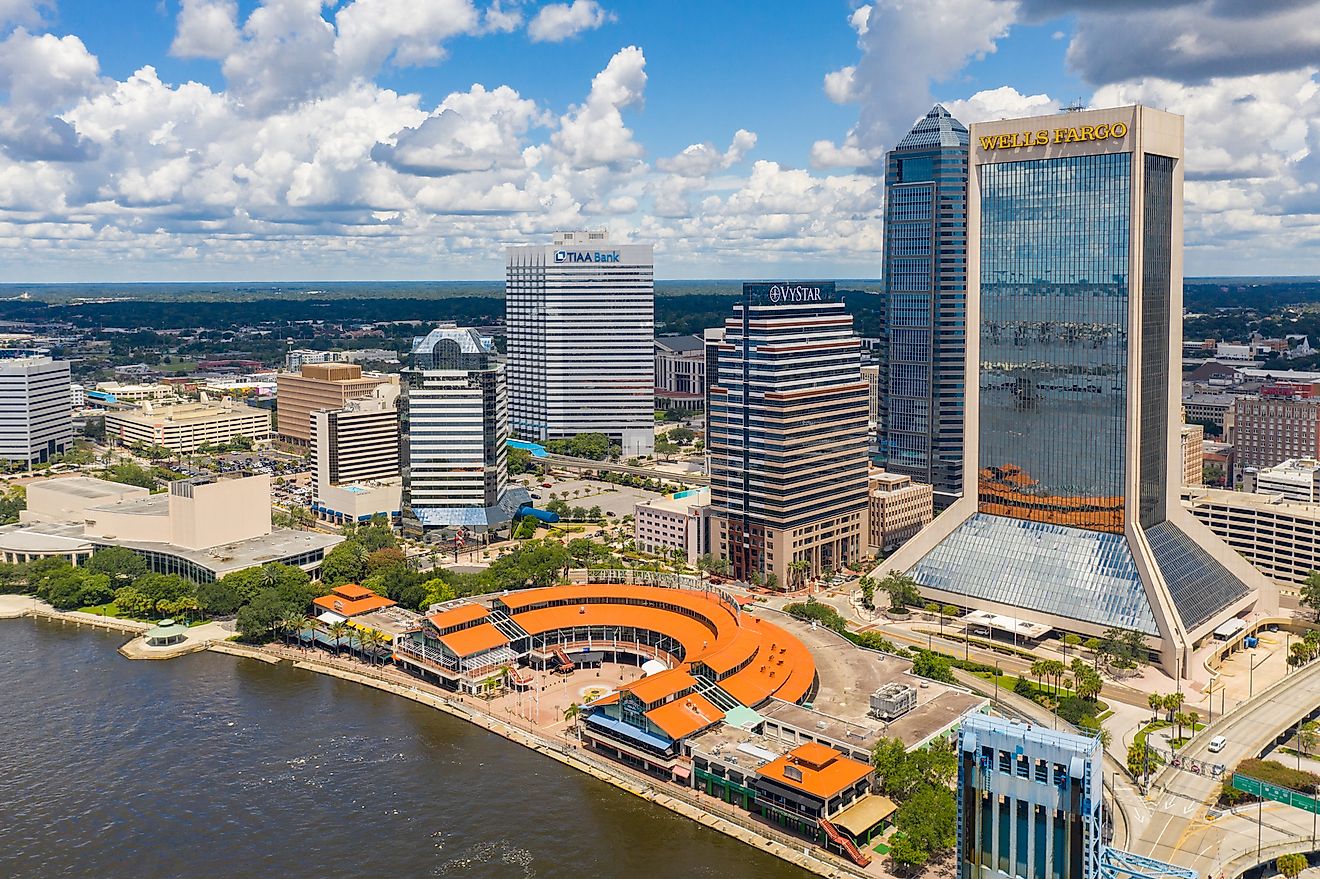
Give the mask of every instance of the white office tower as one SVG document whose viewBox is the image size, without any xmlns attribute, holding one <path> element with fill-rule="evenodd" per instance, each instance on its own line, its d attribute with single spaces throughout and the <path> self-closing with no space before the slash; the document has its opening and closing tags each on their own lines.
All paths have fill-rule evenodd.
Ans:
<svg viewBox="0 0 1320 879">
<path fill-rule="evenodd" d="M 0 461 L 24 465 L 40 464 L 71 447 L 73 442 L 71 374 L 69 361 L 58 361 L 45 356 L 0 359 Z"/>
<path fill-rule="evenodd" d="M 652 454 L 654 443 L 654 269 L 652 245 L 609 244 L 607 232 L 555 232 L 553 245 L 523 246 L 507 248 L 506 295 L 510 429 L 519 438 L 540 442 L 591 432 L 606 434 L 629 457 Z"/>
<path fill-rule="evenodd" d="M 529 496 L 524 488 L 509 486 L 506 448 L 508 429 L 504 363 L 500 362 L 490 338 L 471 330 L 446 323 L 413 343 L 411 368 L 404 372 L 403 432 L 405 436 L 403 470 L 402 520 L 407 529 L 424 532 L 438 529 L 482 531 L 507 524 Z"/>
</svg>

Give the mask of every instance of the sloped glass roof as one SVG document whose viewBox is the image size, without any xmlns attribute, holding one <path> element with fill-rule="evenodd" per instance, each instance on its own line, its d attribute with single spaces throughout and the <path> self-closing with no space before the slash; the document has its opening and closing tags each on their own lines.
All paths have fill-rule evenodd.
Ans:
<svg viewBox="0 0 1320 879">
<path fill-rule="evenodd" d="M 895 150 L 911 150 L 927 148 L 969 146 L 969 137 L 967 128 L 950 114 L 942 105 L 936 104 L 923 118 L 918 121 L 896 146 Z"/>
</svg>

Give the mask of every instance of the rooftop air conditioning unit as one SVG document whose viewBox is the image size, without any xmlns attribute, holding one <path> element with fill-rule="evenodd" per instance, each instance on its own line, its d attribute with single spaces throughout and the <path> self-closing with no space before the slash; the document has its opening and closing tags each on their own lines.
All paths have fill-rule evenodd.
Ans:
<svg viewBox="0 0 1320 879">
<path fill-rule="evenodd" d="M 868 713 L 871 717 L 888 722 L 900 717 L 916 706 L 917 698 L 916 688 L 904 683 L 892 682 L 884 685 L 871 694 L 869 700 L 870 708 Z"/>
</svg>

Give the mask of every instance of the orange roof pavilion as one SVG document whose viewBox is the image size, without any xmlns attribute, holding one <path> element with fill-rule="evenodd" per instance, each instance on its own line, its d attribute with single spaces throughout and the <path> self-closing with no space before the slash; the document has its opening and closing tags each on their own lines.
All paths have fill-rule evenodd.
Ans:
<svg viewBox="0 0 1320 879">
<path fill-rule="evenodd" d="M 328 611 L 346 617 L 351 617 L 392 606 L 397 603 L 357 584 L 344 584 L 333 588 L 330 594 L 315 598 L 312 603 L 323 611 Z"/>
<path fill-rule="evenodd" d="M 874 771 L 871 765 L 855 760 L 828 746 L 810 741 L 763 766 L 758 772 L 759 776 L 808 794 L 817 799 L 828 800 L 864 779 Z"/>
</svg>

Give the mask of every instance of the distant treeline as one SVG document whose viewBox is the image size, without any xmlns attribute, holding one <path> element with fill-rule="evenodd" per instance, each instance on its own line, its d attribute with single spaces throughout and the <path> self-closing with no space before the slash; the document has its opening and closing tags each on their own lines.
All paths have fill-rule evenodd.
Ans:
<svg viewBox="0 0 1320 879">
<path fill-rule="evenodd" d="M 221 330 L 256 324 L 286 324 L 301 321 L 321 321 L 350 324 L 378 321 L 454 322 L 475 326 L 490 325 L 504 320 L 503 296 L 456 296 L 443 298 L 264 299 L 236 302 L 195 300 L 135 300 L 80 304 L 48 303 L 32 300 L 0 300 L 0 320 L 68 323 L 87 328 L 149 328 L 160 330 L 200 327 Z M 657 334 L 701 333 L 704 328 L 722 325 L 739 296 L 732 292 L 710 292 L 711 288 L 737 289 L 733 283 L 691 284 L 675 293 L 676 284 L 657 285 L 656 308 Z M 844 290 L 845 302 L 857 321 L 858 333 L 873 337 L 879 330 L 878 296 L 859 290 Z"/>
<path fill-rule="evenodd" d="M 1286 306 L 1320 302 L 1320 280 L 1239 280 L 1219 279 L 1214 282 L 1188 281 L 1184 282 L 1184 305 L 1190 311 L 1200 313 L 1213 311 L 1220 308 L 1252 308 L 1265 315 Z"/>
</svg>

